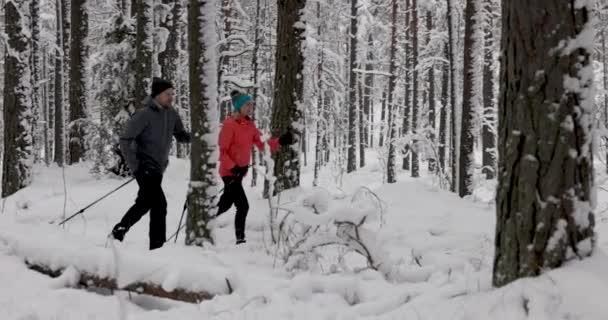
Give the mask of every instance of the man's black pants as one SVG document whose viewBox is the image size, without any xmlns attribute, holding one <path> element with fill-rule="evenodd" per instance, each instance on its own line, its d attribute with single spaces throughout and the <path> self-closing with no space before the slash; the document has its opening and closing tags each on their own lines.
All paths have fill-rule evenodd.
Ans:
<svg viewBox="0 0 608 320">
<path fill-rule="evenodd" d="M 136 175 L 136 180 L 139 186 L 138 194 L 134 204 L 127 212 L 118 224 L 128 229 L 136 223 L 150 210 L 149 242 L 150 250 L 162 247 L 166 239 L 166 225 L 167 203 L 161 184 L 163 178 L 162 174 L 156 173 L 142 173 Z"/>
<path fill-rule="evenodd" d="M 230 177 L 222 177 L 224 184 L 224 190 L 219 200 L 217 216 L 218 216 L 229 210 L 234 203 L 236 208 L 235 225 L 235 232 L 237 240 L 245 240 L 245 230 L 246 218 L 248 213 L 249 207 L 248 201 L 242 185 L 242 178 Z"/>
</svg>

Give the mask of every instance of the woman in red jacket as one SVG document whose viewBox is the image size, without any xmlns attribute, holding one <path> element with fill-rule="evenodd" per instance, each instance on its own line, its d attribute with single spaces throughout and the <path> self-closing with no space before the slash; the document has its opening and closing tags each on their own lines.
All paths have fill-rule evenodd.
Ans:
<svg viewBox="0 0 608 320">
<path fill-rule="evenodd" d="M 237 244 L 245 243 L 245 226 L 246 218 L 249 208 L 248 201 L 242 185 L 242 179 L 247 173 L 251 158 L 253 144 L 261 151 L 264 149 L 264 144 L 261 140 L 261 134 L 250 117 L 253 110 L 253 101 L 251 97 L 234 90 L 231 95 L 234 113 L 224 121 L 219 136 L 220 160 L 219 172 L 224 184 L 224 190 L 219 202 L 217 216 L 223 214 L 234 204 L 236 208 L 235 226 L 236 240 Z M 267 141 L 272 152 L 280 147 L 293 144 L 293 136 L 289 131 L 279 138 L 274 138 Z"/>
</svg>

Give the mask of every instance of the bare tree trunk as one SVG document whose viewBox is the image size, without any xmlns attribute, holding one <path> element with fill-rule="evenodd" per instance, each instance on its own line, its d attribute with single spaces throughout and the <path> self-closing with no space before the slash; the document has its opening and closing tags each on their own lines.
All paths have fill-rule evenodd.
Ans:
<svg viewBox="0 0 608 320">
<path fill-rule="evenodd" d="M 448 126 L 447 119 L 449 88 L 450 67 L 448 63 L 443 63 L 442 72 L 441 102 L 440 118 L 439 137 L 439 166 L 443 176 L 446 170 L 447 130 Z M 444 46 L 444 55 L 448 61 L 449 53 L 448 44 L 446 43 Z"/>
<path fill-rule="evenodd" d="M 85 71 L 88 52 L 86 41 L 88 30 L 88 15 L 87 11 L 86 0 L 71 0 L 71 30 L 70 53 L 70 84 L 69 89 L 70 123 L 69 158 L 70 164 L 78 163 L 83 159 L 85 151 L 84 146 L 85 133 L 84 122 L 86 118 L 86 96 L 85 87 L 86 78 Z"/>
<path fill-rule="evenodd" d="M 429 138 L 433 147 L 435 146 L 436 134 L 436 124 L 435 117 L 436 119 L 435 95 L 435 75 L 434 64 L 431 64 L 428 71 L 428 104 L 429 108 L 428 119 L 428 126 L 430 127 Z M 432 15 L 432 11 L 427 9 L 426 16 L 426 26 L 427 32 L 426 41 L 427 47 L 429 44 L 431 39 L 430 35 L 432 31 L 433 27 Z M 428 168 L 429 172 L 434 172 L 436 169 L 436 160 L 434 155 L 428 157 Z"/>
<path fill-rule="evenodd" d="M 364 120 L 365 118 L 363 133 L 365 138 L 364 142 L 367 147 L 374 147 L 370 137 L 370 127 L 373 122 L 374 121 L 369 118 L 373 116 L 372 103 L 372 98 L 374 83 L 374 77 L 371 71 L 374 69 L 372 64 L 374 59 L 373 50 L 373 36 L 371 31 L 368 32 L 367 51 L 367 62 L 365 65 L 365 69 L 366 71 L 364 79 L 363 102 L 363 108 Z M 361 166 L 364 166 L 365 159 L 363 156 Z"/>
<path fill-rule="evenodd" d="M 606 31 L 605 29 L 601 31 L 602 47 L 602 53 L 603 75 L 604 102 L 604 126 L 608 128 L 608 60 L 606 48 Z M 608 138 L 604 138 L 606 145 L 606 171 L 608 174 Z"/>
<path fill-rule="evenodd" d="M 217 5 L 216 0 L 189 0 L 188 15 L 189 70 L 191 113 L 191 123 L 193 139 L 192 145 L 190 186 L 188 196 L 188 214 L 186 224 L 186 245 L 202 246 L 206 241 L 213 242 L 210 231 L 207 224 L 211 217 L 217 200 L 218 191 L 216 186 L 215 171 L 217 166 L 215 137 L 217 137 L 218 102 L 215 98 L 217 93 L 217 62 L 215 58 L 215 50 L 217 42 L 214 23 L 217 12 Z M 212 136 L 208 139 L 195 138 L 196 137 Z"/>
<path fill-rule="evenodd" d="M 321 42 L 320 49 L 318 50 L 317 59 L 316 77 L 315 81 L 317 100 L 316 138 L 315 151 L 315 164 L 314 171 L 313 186 L 318 186 L 319 182 L 319 177 L 323 160 L 323 143 L 327 125 L 325 121 L 327 120 L 324 116 L 325 112 L 324 108 L 323 93 L 323 83 L 322 85 L 323 74 L 324 44 L 322 41 L 322 31 L 321 10 L 321 6 L 320 2 L 316 2 L 317 34 L 317 41 Z"/>
<path fill-rule="evenodd" d="M 414 136 L 418 133 L 419 104 L 418 93 L 418 15 L 417 0 L 412 0 L 412 18 L 410 27 L 412 36 L 412 53 L 411 51 L 412 61 L 412 132 Z M 411 156 L 412 160 L 411 173 L 411 177 L 419 177 L 419 158 L 417 149 L 417 139 L 413 139 L 412 142 Z"/>
<path fill-rule="evenodd" d="M 475 110 L 473 86 L 475 74 L 474 58 L 476 42 L 480 39 L 476 39 L 474 34 L 478 25 L 475 20 L 475 16 L 480 10 L 478 0 L 467 0 L 467 4 L 465 12 L 465 31 L 464 54 L 463 102 L 462 109 L 462 116 L 460 136 L 459 176 L 459 195 L 462 197 L 472 194 L 473 189 L 474 151 L 474 116 Z"/>
<path fill-rule="evenodd" d="M 387 94 L 386 90 L 383 89 L 382 94 L 382 100 L 381 102 L 382 106 L 381 115 L 381 119 L 379 127 L 379 136 L 380 134 L 379 141 L 379 146 L 382 147 L 384 146 L 385 127 L 386 113 L 387 105 L 386 107 L 387 98 Z"/>
<path fill-rule="evenodd" d="M 136 46 L 135 91 L 135 105 L 137 109 L 143 107 L 143 101 L 150 92 L 152 80 L 153 52 L 153 0 L 138 0 L 137 5 L 137 19 Z"/>
<path fill-rule="evenodd" d="M 256 0 L 256 12 L 254 28 L 254 46 L 252 54 L 253 82 L 253 100 L 256 105 L 258 104 L 259 86 L 259 80 L 258 76 L 259 70 L 258 56 L 259 52 L 259 48 L 262 44 L 260 34 L 260 10 L 261 12 L 260 0 Z M 252 151 L 252 164 L 254 168 L 252 171 L 252 182 L 251 186 L 253 187 L 257 185 L 257 171 L 255 168 L 257 160 L 257 152 L 254 147 Z M 257 122 L 258 117 L 256 116 L 254 120 Z M 256 108 L 256 112 L 258 111 Z"/>
<path fill-rule="evenodd" d="M 587 30 L 590 13 L 588 5 L 574 6 L 570 3 L 558 0 L 542 1 L 513 0 L 502 3 L 502 48 L 499 108 L 499 156 L 498 187 L 496 204 L 497 212 L 493 282 L 494 286 L 502 286 L 522 277 L 536 276 L 550 269 L 559 267 L 569 260 L 580 259 L 591 255 L 595 244 L 592 196 L 593 174 L 593 146 L 592 142 L 595 108 L 592 94 L 593 79 L 590 52 L 593 48 L 593 35 L 587 40 L 563 46 L 569 39 L 582 39 L 581 34 Z"/>
<path fill-rule="evenodd" d="M 392 0 L 391 22 L 391 41 L 389 59 L 389 77 L 388 100 L 387 102 L 388 106 L 388 113 L 389 133 L 388 137 L 389 149 L 387 165 L 387 183 L 396 183 L 395 162 L 395 139 L 397 135 L 396 128 L 396 115 L 393 104 L 393 99 L 396 83 L 396 61 L 397 31 L 397 11 L 398 9 L 397 0 Z"/>
<path fill-rule="evenodd" d="M 226 117 L 230 116 L 231 110 L 232 108 L 230 99 L 225 99 L 229 94 L 229 89 L 226 82 L 224 82 L 224 76 L 229 72 L 231 59 L 231 56 L 220 56 L 219 63 L 220 63 L 220 67 L 218 71 L 218 85 L 220 89 L 220 121 L 224 121 Z M 225 40 L 231 35 L 232 23 L 232 0 L 222 0 L 221 3 L 222 7 L 221 9 L 223 25 L 222 35 L 223 33 L 223 40 Z M 229 51 L 231 46 L 229 41 L 227 41 L 220 46 L 219 51 L 222 52 Z"/>
<path fill-rule="evenodd" d="M 454 46 L 454 37 L 452 17 L 453 8 L 452 7 L 451 0 L 447 0 L 447 12 L 448 34 L 449 63 L 450 67 L 450 132 L 450 151 L 451 173 L 451 186 L 450 190 L 453 192 L 457 192 L 458 175 L 457 158 L 456 148 L 457 144 L 456 125 L 457 125 L 456 118 L 456 98 L 455 75 Z"/>
<path fill-rule="evenodd" d="M 273 108 L 271 123 L 273 136 L 278 136 L 286 132 L 289 127 L 296 137 L 300 140 L 300 130 L 291 125 L 301 121 L 301 110 L 297 109 L 302 100 L 303 88 L 303 80 L 301 76 L 303 68 L 303 59 L 302 50 L 303 32 L 301 16 L 306 0 L 278 0 L 278 9 L 277 38 L 276 63 Z M 274 172 L 276 179 L 275 191 L 278 192 L 299 186 L 300 181 L 299 146 L 295 146 L 283 148 L 273 155 L 275 163 Z M 264 190 L 269 191 L 267 182 Z"/>
<path fill-rule="evenodd" d="M 55 59 L 55 96 L 54 125 L 54 161 L 59 167 L 63 166 L 65 162 L 64 137 L 64 94 L 63 96 L 64 88 L 64 62 L 65 60 L 63 56 L 64 40 L 64 35 L 63 28 L 65 24 L 63 21 L 64 13 L 62 12 L 64 0 L 57 0 L 56 8 L 57 14 L 57 33 Z"/>
<path fill-rule="evenodd" d="M 358 87 L 358 119 L 359 123 L 358 127 L 359 139 L 359 166 L 364 168 L 365 164 L 365 150 L 366 146 L 365 141 L 366 139 L 365 134 L 366 130 L 365 130 L 364 97 L 363 88 L 364 84 L 363 83 L 363 79 L 364 75 L 360 75 L 357 87 Z"/>
<path fill-rule="evenodd" d="M 130 9 L 131 13 L 131 17 L 136 17 L 138 13 L 139 1 L 146 1 L 144 0 L 130 0 L 131 4 L 131 8 Z"/>
<path fill-rule="evenodd" d="M 411 0 L 405 0 L 405 28 L 406 26 L 405 35 L 406 39 L 404 53 L 405 51 L 405 77 L 404 84 L 405 82 L 404 107 L 404 113 L 402 131 L 402 135 L 409 135 L 411 132 L 410 122 L 411 120 L 410 115 L 412 108 L 411 98 L 412 96 L 412 52 L 412 31 L 410 13 L 411 15 Z M 405 150 L 407 152 L 403 159 L 402 168 L 405 170 L 411 170 L 411 159 L 409 150 Z"/>
<path fill-rule="evenodd" d="M 41 130 L 40 119 L 42 111 L 41 102 L 41 95 L 40 80 L 41 76 L 40 71 L 41 61 L 40 56 L 41 52 L 40 45 L 40 5 L 39 1 L 30 1 L 31 38 L 31 55 L 30 59 L 31 63 L 31 80 L 32 94 L 31 99 L 33 116 L 32 119 L 33 123 L 31 128 L 32 130 L 32 143 L 34 150 L 34 161 L 38 163 L 41 159 L 41 155 L 43 147 L 43 142 L 41 138 Z"/>
<path fill-rule="evenodd" d="M 494 149 L 496 148 L 495 135 L 491 127 L 495 127 L 494 94 L 494 79 L 493 74 L 494 66 L 492 57 L 494 49 L 492 31 L 492 0 L 485 0 L 485 12 L 490 16 L 485 33 L 483 76 L 483 97 L 484 109 L 482 123 L 482 173 L 484 173 L 487 179 L 493 179 L 495 176 L 495 162 Z"/>
<path fill-rule="evenodd" d="M 357 167 L 356 160 L 356 153 L 357 149 L 356 140 L 357 113 L 356 92 L 356 83 L 357 77 L 355 72 L 356 62 L 357 41 L 358 25 L 358 7 L 357 0 L 351 0 L 350 22 L 349 37 L 350 41 L 349 50 L 349 92 L 348 99 L 349 103 L 348 130 L 348 145 L 347 168 L 347 173 L 355 171 Z"/>
<path fill-rule="evenodd" d="M 43 80 L 44 80 L 44 84 L 41 88 L 41 104 L 43 121 L 42 128 L 44 162 L 47 166 L 51 163 L 50 159 L 49 137 L 48 135 L 49 125 L 49 110 L 48 83 L 51 81 L 48 81 L 48 69 L 47 48 L 46 46 L 42 48 L 42 71 L 41 75 Z"/>
<path fill-rule="evenodd" d="M 7 48 L 4 59 L 4 98 L 3 102 L 4 148 L 2 165 L 3 169 L 2 180 L 2 198 L 9 196 L 30 184 L 31 178 L 32 157 L 31 150 L 32 146 L 31 127 L 32 123 L 31 114 L 31 89 L 29 61 L 30 57 L 30 45 L 28 37 L 29 31 L 22 28 L 28 25 L 27 17 L 29 16 L 30 6 L 30 0 L 10 1 L 5 4 L 5 30 L 7 37 Z"/>
</svg>

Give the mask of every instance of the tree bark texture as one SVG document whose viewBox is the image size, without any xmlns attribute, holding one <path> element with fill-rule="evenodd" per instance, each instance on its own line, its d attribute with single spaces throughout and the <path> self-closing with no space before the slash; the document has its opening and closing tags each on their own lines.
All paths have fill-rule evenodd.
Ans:
<svg viewBox="0 0 608 320">
<path fill-rule="evenodd" d="M 593 73 L 589 52 L 593 45 L 593 34 L 581 37 L 582 32 L 592 32 L 588 8 L 559 0 L 535 1 L 513 0 L 503 3 L 502 14 L 501 67 L 499 109 L 499 151 L 498 188 L 496 202 L 497 216 L 493 281 L 495 286 L 502 286 L 522 277 L 535 276 L 546 270 L 559 267 L 569 260 L 589 256 L 595 244 L 593 205 L 591 199 L 593 179 L 593 154 L 594 98 L 591 92 Z"/>
</svg>

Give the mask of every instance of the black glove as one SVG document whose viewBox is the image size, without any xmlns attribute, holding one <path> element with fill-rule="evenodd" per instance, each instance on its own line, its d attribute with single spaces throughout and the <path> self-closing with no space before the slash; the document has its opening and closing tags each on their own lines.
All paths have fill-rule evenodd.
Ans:
<svg viewBox="0 0 608 320">
<path fill-rule="evenodd" d="M 242 167 L 240 166 L 234 166 L 230 171 L 235 177 L 240 178 L 244 177 L 246 174 L 248 170 L 248 167 L 246 166 Z"/>
<path fill-rule="evenodd" d="M 294 139 L 293 135 L 289 129 L 286 133 L 279 137 L 279 144 L 282 146 L 288 146 L 294 144 Z"/>
</svg>

